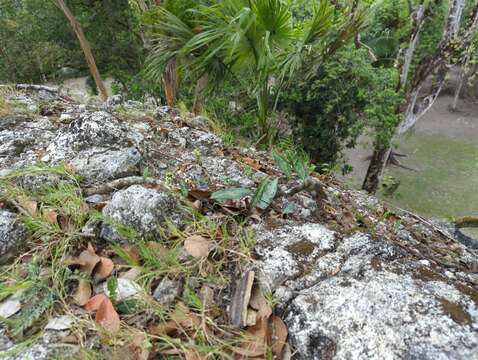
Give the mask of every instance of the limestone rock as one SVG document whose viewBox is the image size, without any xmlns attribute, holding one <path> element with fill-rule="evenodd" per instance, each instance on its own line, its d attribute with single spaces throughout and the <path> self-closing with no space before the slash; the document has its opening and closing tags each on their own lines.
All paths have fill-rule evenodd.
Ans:
<svg viewBox="0 0 478 360">
<path fill-rule="evenodd" d="M 54 162 L 74 157 L 80 151 L 95 146 L 101 147 L 114 145 L 121 141 L 126 139 L 127 128 L 110 114 L 104 111 L 98 111 L 91 113 L 86 113 L 82 115 L 67 127 L 60 130 L 46 149 L 46 154 L 42 159 L 43 161 Z"/>
<path fill-rule="evenodd" d="M 116 192 L 110 201 L 103 210 L 103 214 L 114 223 L 120 224 L 131 228 L 144 237 L 153 237 L 158 236 L 167 219 L 177 223 L 181 215 L 174 198 L 169 194 L 153 189 L 148 189 L 139 185 L 134 185 L 122 190 Z M 102 236 L 110 241 L 120 241 L 121 237 L 118 232 L 109 225 L 105 224 L 102 230 Z"/>
<path fill-rule="evenodd" d="M 140 152 L 135 147 L 118 150 L 109 150 L 96 152 L 90 151 L 80 152 L 70 163 L 74 170 L 78 174 L 88 182 L 100 182 L 132 175 L 138 174 L 139 170 L 139 165 L 142 159 Z"/>
<path fill-rule="evenodd" d="M 430 262 L 413 260 L 410 253 L 398 246 L 381 240 L 373 240 L 367 235 L 358 233 L 341 239 L 319 225 L 306 224 L 267 231 L 258 240 L 258 252 L 261 256 L 257 264 L 263 287 L 275 290 L 275 294 L 280 300 L 280 311 L 289 329 L 290 340 L 296 351 L 294 359 L 478 359 L 478 317 L 477 290 L 462 282 L 445 269 L 430 266 Z"/>
<path fill-rule="evenodd" d="M 15 255 L 22 250 L 23 245 L 27 238 L 27 233 L 24 227 L 20 224 L 19 219 L 17 215 L 9 211 L 0 209 L 0 264 L 6 261 L 10 258 Z"/>
</svg>

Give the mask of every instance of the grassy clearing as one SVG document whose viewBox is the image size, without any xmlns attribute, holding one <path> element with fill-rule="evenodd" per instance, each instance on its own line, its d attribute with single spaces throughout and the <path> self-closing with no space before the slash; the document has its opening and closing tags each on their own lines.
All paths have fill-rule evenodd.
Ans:
<svg viewBox="0 0 478 360">
<path fill-rule="evenodd" d="M 478 146 L 442 136 L 431 136 L 414 134 L 403 139 L 400 144 L 399 151 L 405 153 L 409 156 L 403 163 L 419 171 L 414 172 L 394 167 L 387 169 L 387 175 L 392 175 L 401 182 L 393 198 L 386 198 L 386 200 L 400 207 L 412 210 L 426 216 L 452 219 L 452 218 L 469 215 L 478 215 Z"/>
</svg>

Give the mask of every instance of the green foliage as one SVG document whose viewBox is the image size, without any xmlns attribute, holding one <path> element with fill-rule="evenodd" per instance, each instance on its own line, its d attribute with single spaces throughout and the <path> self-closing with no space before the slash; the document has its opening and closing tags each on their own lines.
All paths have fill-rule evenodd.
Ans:
<svg viewBox="0 0 478 360">
<path fill-rule="evenodd" d="M 174 13 L 165 8 L 157 9 L 158 17 L 154 30 L 156 35 L 154 49 L 149 61 L 150 74 L 159 81 L 170 59 L 176 59 L 184 72 L 189 72 L 195 80 L 207 73 L 210 84 L 221 84 L 226 76 L 232 75 L 238 79 L 251 80 L 246 83 L 240 82 L 251 97 L 257 100 L 257 117 L 261 134 L 267 134 L 269 129 L 267 119 L 274 104 L 269 88 L 273 75 L 280 83 L 286 75 L 290 76 L 300 68 L 303 55 L 314 48 L 317 61 L 326 58 L 359 30 L 362 20 L 360 16 L 350 17 L 346 11 L 337 12 L 329 2 L 321 1 L 319 5 L 312 1 L 308 2 L 313 12 L 305 19 L 295 19 L 289 2 L 281 0 L 225 0 L 220 2 L 204 5 L 199 2 L 193 5 L 189 2 Z M 192 20 L 184 15 L 189 13 L 195 14 Z"/>
<path fill-rule="evenodd" d="M 333 164 L 339 161 L 343 146 L 354 147 L 358 137 L 366 126 L 377 129 L 377 135 L 380 139 L 388 136 L 397 120 L 394 111 L 398 99 L 394 89 L 394 83 L 395 71 L 383 68 L 375 68 L 371 65 L 366 49 L 357 50 L 348 47 L 341 50 L 333 57 L 324 63 L 311 78 L 302 75 L 294 77 L 294 81 L 280 103 L 280 107 L 289 112 L 296 136 L 309 154 L 314 163 L 324 163 Z M 313 59 L 306 59 L 307 63 Z"/>
</svg>

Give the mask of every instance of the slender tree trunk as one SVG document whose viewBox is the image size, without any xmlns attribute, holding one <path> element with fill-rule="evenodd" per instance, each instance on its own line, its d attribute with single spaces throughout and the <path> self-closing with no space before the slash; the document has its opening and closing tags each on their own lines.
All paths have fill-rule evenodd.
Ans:
<svg viewBox="0 0 478 360">
<path fill-rule="evenodd" d="M 450 51 L 449 47 L 452 39 L 457 35 L 465 1 L 466 0 L 450 0 L 449 13 L 446 25 L 439 48 L 433 57 L 425 59 L 419 63 L 410 84 L 407 89 L 406 99 L 407 103 L 403 119 L 397 126 L 394 136 L 404 133 L 414 125 L 432 106 L 441 91 L 445 80 L 445 76 L 448 71 L 446 67 L 446 61 Z M 381 176 L 386 165 L 391 151 L 391 145 L 394 137 L 392 137 L 387 145 L 380 145 L 375 148 L 362 188 L 370 193 L 375 193 L 378 188 Z M 424 19 L 424 10 L 419 7 L 414 15 L 414 26 L 412 29 L 409 46 L 405 54 L 404 64 L 401 69 L 400 82 L 397 87 L 397 91 L 407 86 L 407 79 L 409 70 L 419 35 L 423 25 Z M 431 94 L 423 99 L 419 101 L 420 90 L 430 74 L 439 69 L 439 79 Z M 401 109 L 397 109 L 399 114 Z"/>
<path fill-rule="evenodd" d="M 457 109 L 458 102 L 460 95 L 465 79 L 465 74 L 463 69 L 460 69 L 460 73 L 457 86 L 455 90 L 453 101 L 451 108 L 454 111 L 458 110 Z"/>
<path fill-rule="evenodd" d="M 203 109 L 204 106 L 205 96 L 208 80 L 208 74 L 206 73 L 198 79 L 196 85 L 194 98 L 193 113 L 197 115 L 201 113 Z"/>
<path fill-rule="evenodd" d="M 171 59 L 168 63 L 164 72 L 162 79 L 165 90 L 166 99 L 168 107 L 175 107 L 177 98 L 177 67 L 175 59 Z"/>
<path fill-rule="evenodd" d="M 90 46 L 85 36 L 82 28 L 80 24 L 74 16 L 66 4 L 64 0 L 55 0 L 56 4 L 63 12 L 69 21 L 79 41 L 85 56 L 90 72 L 94 79 L 100 95 L 104 102 L 108 98 L 108 94 L 105 86 L 102 80 L 98 69 Z"/>
</svg>

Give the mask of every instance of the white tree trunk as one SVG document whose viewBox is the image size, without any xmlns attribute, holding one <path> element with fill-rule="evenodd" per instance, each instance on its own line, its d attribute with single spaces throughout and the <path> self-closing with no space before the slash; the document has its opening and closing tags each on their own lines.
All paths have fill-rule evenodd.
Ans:
<svg viewBox="0 0 478 360">
<path fill-rule="evenodd" d="M 413 56 L 419 37 L 424 21 L 425 8 L 424 5 L 420 5 L 414 15 L 414 21 L 415 25 L 410 40 L 409 45 L 405 52 L 404 59 L 404 63 L 401 71 L 400 80 L 402 89 L 406 85 L 410 67 L 412 62 Z"/>
</svg>

